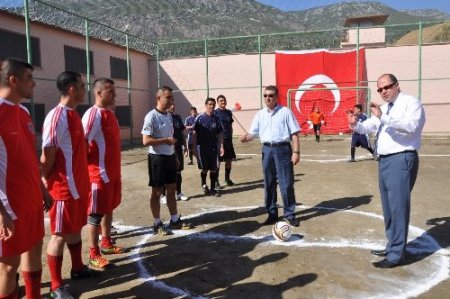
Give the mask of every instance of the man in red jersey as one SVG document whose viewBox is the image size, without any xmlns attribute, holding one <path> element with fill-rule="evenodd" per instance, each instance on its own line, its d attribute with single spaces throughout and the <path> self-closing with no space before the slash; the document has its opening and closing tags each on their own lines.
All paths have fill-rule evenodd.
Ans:
<svg viewBox="0 0 450 299">
<path fill-rule="evenodd" d="M 121 202 L 121 151 L 120 128 L 114 113 L 111 109 L 114 104 L 116 94 L 113 80 L 105 78 L 100 78 L 94 82 L 93 87 L 95 98 L 95 104 L 86 111 L 82 119 L 85 136 L 89 144 L 88 153 L 88 166 L 91 185 L 91 190 L 89 198 L 88 223 L 88 232 L 90 251 L 90 257 L 89 262 L 91 266 L 98 268 L 102 268 L 108 265 L 109 261 L 102 257 L 100 253 L 107 254 L 116 254 L 122 252 L 122 248 L 116 246 L 112 243 L 111 234 L 112 215 L 113 211 Z M 99 229 L 100 225 L 102 234 L 101 248 L 98 242 Z"/>
<path fill-rule="evenodd" d="M 20 263 L 25 284 L 26 298 L 41 298 L 40 294 L 42 270 L 41 257 L 44 232 L 43 211 L 42 199 L 44 198 L 44 208 L 47 210 L 51 204 L 51 199 L 40 181 L 38 160 L 36 154 L 34 128 L 28 110 L 19 103 L 25 98 L 31 98 L 35 84 L 32 74 L 33 68 L 30 64 L 16 59 L 7 59 L 0 64 L 0 206 L 0 298 L 18 298 L 17 271 Z"/>
<path fill-rule="evenodd" d="M 76 110 L 77 105 L 83 102 L 85 93 L 85 86 L 80 74 L 66 70 L 57 77 L 57 87 L 61 94 L 59 105 L 50 111 L 47 115 L 44 122 L 41 167 L 44 183 L 55 201 L 50 211 L 50 219 L 51 237 L 47 249 L 47 257 L 51 280 L 51 298 L 72 298 L 67 286 L 62 285 L 62 278 L 61 274 L 64 246 L 67 242 L 70 253 L 72 264 L 71 279 L 79 279 L 96 276 L 98 272 L 93 271 L 83 264 L 81 252 L 82 248 L 81 229 L 87 222 L 87 218 L 89 187 L 89 181 L 87 161 L 87 145 L 84 135 L 81 119 Z"/>
</svg>

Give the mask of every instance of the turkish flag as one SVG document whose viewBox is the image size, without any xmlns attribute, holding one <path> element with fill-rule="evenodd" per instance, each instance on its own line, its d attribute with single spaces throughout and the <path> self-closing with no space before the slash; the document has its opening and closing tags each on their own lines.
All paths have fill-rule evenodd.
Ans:
<svg viewBox="0 0 450 299">
<path fill-rule="evenodd" d="M 279 104 L 290 106 L 300 125 L 303 133 L 312 133 L 312 127 L 308 122 L 308 116 L 316 106 L 324 113 L 327 122 L 322 128 L 321 132 L 327 134 L 335 134 L 341 132 L 350 132 L 346 115 L 346 111 L 353 108 L 356 103 L 364 105 L 367 101 L 367 77 L 365 61 L 365 48 L 360 48 L 359 53 L 359 76 L 356 75 L 357 63 L 357 50 L 330 51 L 326 50 L 300 51 L 277 51 L 275 59 L 276 71 L 276 82 L 279 92 Z M 288 105 L 288 92 L 291 88 L 295 90 L 290 92 L 290 105 Z M 361 89 L 356 89 L 358 77 Z"/>
</svg>

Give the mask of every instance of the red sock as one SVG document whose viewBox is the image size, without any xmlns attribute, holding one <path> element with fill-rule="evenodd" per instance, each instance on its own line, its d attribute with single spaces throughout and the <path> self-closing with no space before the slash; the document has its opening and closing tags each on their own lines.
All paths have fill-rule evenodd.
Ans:
<svg viewBox="0 0 450 299">
<path fill-rule="evenodd" d="M 42 270 L 38 270 L 40 271 L 27 272 L 29 271 L 22 271 L 22 275 L 24 279 L 25 283 L 26 297 L 28 299 L 40 299 L 41 297 L 40 291 L 41 287 L 41 284 Z"/>
<path fill-rule="evenodd" d="M 90 258 L 94 258 L 93 257 L 101 255 L 100 252 L 99 246 L 94 246 L 96 247 L 91 247 L 90 250 Z"/>
<path fill-rule="evenodd" d="M 16 286 L 16 289 L 11 293 L 7 295 L 0 295 L 0 299 L 18 299 L 18 289 Z"/>
<path fill-rule="evenodd" d="M 104 248 L 108 248 L 112 246 L 112 242 L 111 237 L 103 236 L 102 235 L 101 246 Z"/>
<path fill-rule="evenodd" d="M 47 253 L 47 260 L 50 274 L 51 278 L 51 290 L 54 290 L 58 288 L 62 285 L 62 277 L 61 273 L 62 269 L 63 256 L 56 256 L 48 255 Z"/>
<path fill-rule="evenodd" d="M 72 270 L 75 271 L 80 271 L 84 268 L 84 264 L 83 264 L 81 252 L 82 250 L 82 243 L 80 240 L 80 242 L 73 244 L 68 244 L 67 243 L 70 254 L 72 263 Z"/>
</svg>

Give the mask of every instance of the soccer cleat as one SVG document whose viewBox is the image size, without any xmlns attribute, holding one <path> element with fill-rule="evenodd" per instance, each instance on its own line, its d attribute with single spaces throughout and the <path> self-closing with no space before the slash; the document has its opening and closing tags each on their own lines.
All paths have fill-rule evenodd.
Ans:
<svg viewBox="0 0 450 299">
<path fill-rule="evenodd" d="M 98 256 L 90 257 L 89 261 L 89 265 L 93 267 L 98 269 L 102 269 L 109 265 L 109 261 L 101 256 L 102 255 L 96 255 Z"/>
<path fill-rule="evenodd" d="M 207 185 L 205 183 L 202 187 L 203 191 L 205 195 L 209 195 L 210 191 Z"/>
<path fill-rule="evenodd" d="M 163 204 L 167 204 L 167 197 L 165 195 L 161 195 L 160 198 L 160 203 Z"/>
<path fill-rule="evenodd" d="M 104 247 L 102 246 L 100 247 L 101 253 L 106 255 L 113 254 L 120 254 L 124 252 L 124 249 L 121 247 L 116 246 L 111 244 L 110 246 Z"/>
<path fill-rule="evenodd" d="M 67 285 L 63 285 L 56 289 L 51 291 L 50 294 L 50 298 L 59 299 L 73 299 L 76 298 L 72 295 L 70 293 L 68 289 L 69 286 Z"/>
<path fill-rule="evenodd" d="M 93 278 L 98 277 L 102 274 L 100 273 L 102 272 L 91 269 L 85 265 L 80 271 L 75 271 L 71 270 L 70 275 L 71 279 L 74 280 L 79 280 L 87 278 Z"/>
<path fill-rule="evenodd" d="M 190 199 L 182 193 L 181 192 L 177 194 L 177 200 L 179 200 L 186 201 Z"/>
<path fill-rule="evenodd" d="M 180 216 L 177 221 L 173 222 L 172 219 L 169 224 L 169 228 L 171 229 L 184 230 L 188 230 L 194 228 L 194 227 L 192 224 L 184 222 L 185 221 L 181 220 L 181 216 Z"/>
<path fill-rule="evenodd" d="M 215 197 L 219 197 L 221 196 L 220 192 L 214 189 L 210 191 L 210 195 Z"/>
<path fill-rule="evenodd" d="M 171 235 L 172 233 L 171 231 L 166 228 L 162 222 L 161 222 L 157 224 L 154 224 L 153 228 L 154 234 L 157 234 L 162 236 Z"/>
<path fill-rule="evenodd" d="M 225 185 L 229 186 L 233 186 L 234 184 L 234 183 L 231 179 L 227 179 L 226 181 L 225 179 Z"/>
<path fill-rule="evenodd" d="M 219 182 L 217 181 L 215 185 L 215 189 L 218 190 L 219 190 L 223 189 Z"/>
</svg>

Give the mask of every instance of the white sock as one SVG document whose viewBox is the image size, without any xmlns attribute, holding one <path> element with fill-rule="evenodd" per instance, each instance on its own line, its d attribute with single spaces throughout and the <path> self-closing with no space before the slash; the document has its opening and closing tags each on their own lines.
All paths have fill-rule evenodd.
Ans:
<svg viewBox="0 0 450 299">
<path fill-rule="evenodd" d="M 160 218 L 155 218 L 154 221 L 154 225 L 157 225 L 161 223 L 162 222 Z"/>
<path fill-rule="evenodd" d="M 177 222 L 178 220 L 181 216 L 182 215 L 174 214 L 176 215 L 171 215 L 171 221 L 173 222 Z"/>
</svg>

